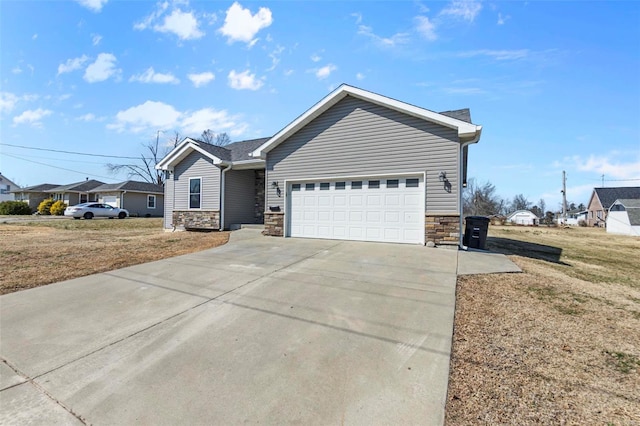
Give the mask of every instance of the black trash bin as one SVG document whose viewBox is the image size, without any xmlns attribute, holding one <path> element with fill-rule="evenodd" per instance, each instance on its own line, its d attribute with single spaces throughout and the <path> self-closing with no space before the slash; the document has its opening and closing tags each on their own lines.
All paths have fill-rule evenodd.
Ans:
<svg viewBox="0 0 640 426">
<path fill-rule="evenodd" d="M 465 218 L 466 225 L 465 226 L 465 232 L 463 238 L 463 244 L 470 248 L 485 250 L 487 236 L 490 219 L 482 216 L 469 216 Z"/>
</svg>

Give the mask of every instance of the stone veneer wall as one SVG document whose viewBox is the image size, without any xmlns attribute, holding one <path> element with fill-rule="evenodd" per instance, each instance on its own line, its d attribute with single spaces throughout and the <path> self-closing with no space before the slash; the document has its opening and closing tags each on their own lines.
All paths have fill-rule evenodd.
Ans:
<svg viewBox="0 0 640 426">
<path fill-rule="evenodd" d="M 261 170 L 255 170 L 255 196 L 254 213 L 255 223 L 260 224 L 264 223 L 265 197 L 265 170 L 263 169 Z"/>
<path fill-rule="evenodd" d="M 275 236 L 283 237 L 284 233 L 284 212 L 264 212 L 264 222 L 265 228 L 263 232 L 264 235 Z"/>
<path fill-rule="evenodd" d="M 173 226 L 177 228 L 182 228 L 186 229 L 190 228 L 197 229 L 212 229 L 216 230 L 220 229 L 220 211 L 195 211 L 191 210 L 187 211 L 182 211 L 178 210 L 173 212 Z"/>
<path fill-rule="evenodd" d="M 433 242 L 437 245 L 458 245 L 460 242 L 460 216 L 456 215 L 425 215 L 425 238 L 426 242 Z"/>
</svg>

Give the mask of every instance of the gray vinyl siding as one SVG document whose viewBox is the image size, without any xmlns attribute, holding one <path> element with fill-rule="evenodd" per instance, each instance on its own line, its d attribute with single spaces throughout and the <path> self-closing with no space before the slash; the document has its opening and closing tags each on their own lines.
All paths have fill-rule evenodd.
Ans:
<svg viewBox="0 0 640 426">
<path fill-rule="evenodd" d="M 213 165 L 213 161 L 196 151 L 191 153 L 175 167 L 173 176 L 175 187 L 175 203 L 174 210 L 189 210 L 189 178 L 202 178 L 201 186 L 202 184 L 201 208 L 196 210 L 220 210 L 220 170 L 217 166 Z"/>
<path fill-rule="evenodd" d="M 175 182 L 173 178 L 175 175 L 170 173 L 165 171 L 164 203 L 164 229 L 171 229 L 173 226 L 173 203 L 175 202 L 174 197 L 174 188 Z"/>
<path fill-rule="evenodd" d="M 268 153 L 266 164 L 267 182 L 277 181 L 283 189 L 284 180 L 392 174 L 397 173 L 426 173 L 426 212 L 431 213 L 458 213 L 458 178 L 460 146 L 456 130 L 348 96 Z M 275 188 L 267 184 L 267 202 L 265 210 L 276 205 L 284 211 L 284 197 L 278 197 Z M 449 193 L 438 179 L 440 171 L 445 171 L 451 187 Z"/>
<path fill-rule="evenodd" d="M 123 205 L 125 209 L 129 211 L 130 215 L 134 216 L 145 217 L 146 215 L 153 216 L 163 216 L 163 195 L 157 194 L 127 192 L 127 193 L 121 195 L 121 205 Z M 147 199 L 148 195 L 155 195 L 156 199 L 156 206 L 154 210 L 147 207 Z"/>
<path fill-rule="evenodd" d="M 225 208 L 224 227 L 227 228 L 232 224 L 246 224 L 255 222 L 254 212 L 255 202 L 255 170 L 231 170 L 225 174 Z"/>
</svg>

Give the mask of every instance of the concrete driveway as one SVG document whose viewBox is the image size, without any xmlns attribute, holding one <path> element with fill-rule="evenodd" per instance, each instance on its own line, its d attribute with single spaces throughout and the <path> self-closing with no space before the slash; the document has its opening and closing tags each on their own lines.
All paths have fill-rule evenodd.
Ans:
<svg viewBox="0 0 640 426">
<path fill-rule="evenodd" d="M 439 424 L 443 423 L 454 312 L 457 251 L 407 245 L 261 237 L 256 230 L 235 231 L 227 246 L 6 295 L 0 298 L 0 424 L 242 424 Z"/>
</svg>

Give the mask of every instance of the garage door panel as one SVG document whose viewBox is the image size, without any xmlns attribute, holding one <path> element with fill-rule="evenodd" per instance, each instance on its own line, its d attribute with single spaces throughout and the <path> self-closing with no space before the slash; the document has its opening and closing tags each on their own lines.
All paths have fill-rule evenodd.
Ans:
<svg viewBox="0 0 640 426">
<path fill-rule="evenodd" d="M 347 180 L 337 182 L 305 182 L 298 184 L 289 193 L 289 218 L 288 235 L 301 237 L 415 243 L 424 243 L 424 179 L 414 177 L 412 182 L 419 181 L 419 185 L 406 185 L 406 178 Z"/>
</svg>

